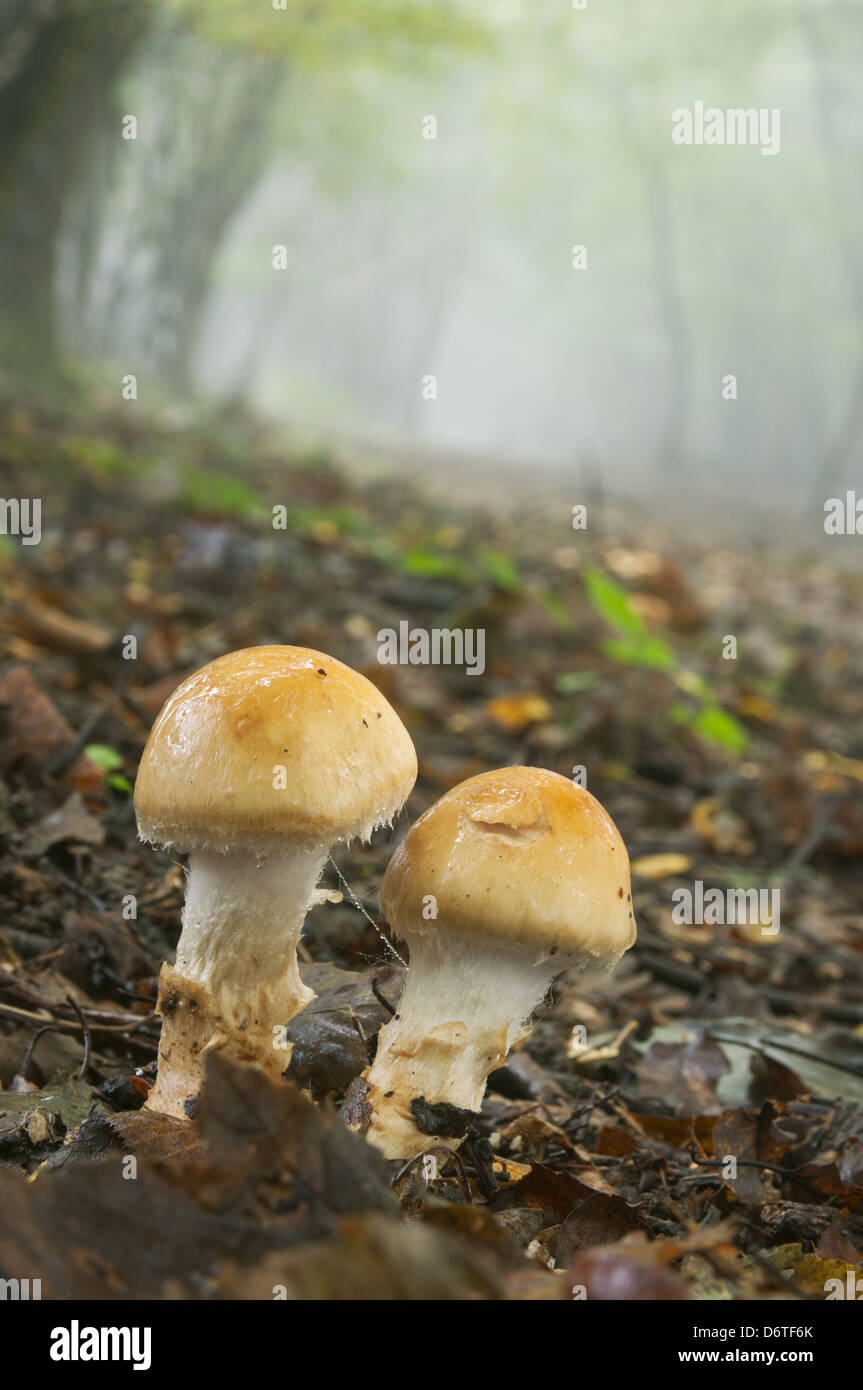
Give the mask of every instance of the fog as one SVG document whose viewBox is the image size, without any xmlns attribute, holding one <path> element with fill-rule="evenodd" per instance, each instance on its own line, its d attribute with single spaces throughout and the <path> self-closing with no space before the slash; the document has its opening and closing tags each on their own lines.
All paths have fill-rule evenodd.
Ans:
<svg viewBox="0 0 863 1390">
<path fill-rule="evenodd" d="M 136 138 L 93 136 L 86 177 L 65 207 L 57 275 L 63 348 L 159 380 L 160 390 L 249 405 L 299 435 L 337 445 L 344 455 L 485 482 L 601 484 L 608 495 L 703 511 L 731 489 L 741 502 L 724 521 L 731 539 L 755 513 L 819 521 L 825 498 L 852 484 L 863 432 L 863 253 L 855 234 L 861 215 L 863 12 L 844 3 L 736 4 L 701 10 L 682 0 L 615 9 L 510 3 L 450 10 L 456 19 L 412 43 L 385 6 L 369 43 L 321 9 L 318 28 L 276 13 L 230 22 L 213 5 L 154 4 L 117 82 L 116 111 L 136 114 Z M 683 112 L 709 127 L 700 143 L 676 143 Z M 751 112 L 750 142 L 730 144 L 736 113 Z"/>
</svg>

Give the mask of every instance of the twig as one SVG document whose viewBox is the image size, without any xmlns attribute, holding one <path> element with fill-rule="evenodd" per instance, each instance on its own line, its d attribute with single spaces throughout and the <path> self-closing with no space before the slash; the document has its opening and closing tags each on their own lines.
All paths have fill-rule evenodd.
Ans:
<svg viewBox="0 0 863 1390">
<path fill-rule="evenodd" d="M 41 1024 L 48 1022 L 43 1014 L 38 1014 L 32 1011 L 0 1002 L 0 1015 L 27 1022 L 35 1022 Z M 75 1025 L 61 1019 L 56 1025 L 58 1031 L 74 1030 Z"/>
<path fill-rule="evenodd" d="M 651 975 L 656 979 L 692 994 L 700 994 L 706 989 L 712 988 L 715 959 L 704 948 L 692 947 L 709 968 L 705 969 L 671 960 L 648 949 L 640 949 L 639 958 Z M 856 1023 L 863 1021 L 863 1004 L 824 1000 L 772 986 L 759 984 L 758 990 L 771 1005 L 779 1009 L 803 1008 L 826 1018 L 832 1018 L 839 1022 Z"/>
<path fill-rule="evenodd" d="M 795 1056 L 799 1056 L 811 1062 L 828 1066 L 858 1077 L 863 1075 L 861 1068 L 829 1058 L 822 1055 L 817 1056 L 810 1052 L 786 1042 L 768 1038 L 761 1039 L 757 1042 L 720 1033 L 710 1028 L 710 1036 L 716 1041 L 740 1046 L 758 1052 L 769 1060 L 780 1061 L 775 1057 L 771 1057 L 769 1049 L 773 1052 L 783 1051 Z"/>
<path fill-rule="evenodd" d="M 52 863 L 52 867 L 57 876 L 61 878 L 66 885 L 71 888 L 101 912 L 107 911 L 106 904 L 62 870 L 58 865 Z"/>
<path fill-rule="evenodd" d="M 564 1132 L 582 1117 L 591 1113 L 594 1109 L 602 1107 L 620 1094 L 620 1086 L 615 1086 L 603 1096 L 595 1095 L 592 1099 L 575 1110 L 571 1112 L 564 1126 Z"/>
<path fill-rule="evenodd" d="M 37 965 L 42 965 L 65 954 L 67 948 L 64 946 L 37 956 L 19 960 L 6 966 L 8 973 L 13 974 L 17 971 L 27 968 L 27 970 Z"/>
<path fill-rule="evenodd" d="M 141 1025 L 150 1019 L 141 1019 L 134 1025 L 127 1024 L 111 1025 L 90 1022 L 91 1033 L 95 1032 L 122 1040 L 125 1047 L 145 1052 L 151 1060 L 158 1052 L 158 1041 L 155 1035 L 139 1031 Z M 44 1016 L 0 1002 L 0 1015 L 17 1020 L 42 1024 L 48 1021 Z M 54 1023 L 58 1032 L 76 1032 L 80 1026 L 78 1022 L 59 1019 Z"/>
<path fill-rule="evenodd" d="M 65 999 L 77 1016 L 83 1033 L 84 1047 L 84 1053 L 82 1063 L 77 1078 L 78 1083 L 82 1081 L 89 1065 L 90 1049 L 90 1033 L 87 1022 L 79 1005 L 68 993 Z"/>
<path fill-rule="evenodd" d="M 806 1180 L 797 1176 L 794 1171 L 759 1160 L 751 1160 L 739 1158 L 735 1160 L 737 1166 L 759 1170 L 765 1170 L 776 1174 L 786 1180 L 796 1183 L 816 1196 L 822 1195 L 817 1187 Z M 725 1164 L 723 1159 L 702 1159 L 698 1157 L 695 1149 L 690 1149 L 690 1161 L 699 1167 L 721 1168 Z"/>
<path fill-rule="evenodd" d="M 428 1155 L 435 1157 L 443 1155 L 444 1167 L 448 1160 L 453 1160 L 457 1168 L 459 1183 L 466 1201 L 472 1204 L 473 1200 L 463 1160 L 458 1152 L 443 1145 L 436 1145 L 406 1161 L 393 1177 L 392 1182 L 393 1186 L 414 1167 Z"/>
<path fill-rule="evenodd" d="M 796 846 L 779 871 L 782 876 L 790 876 L 805 866 L 825 838 L 831 826 L 837 807 L 837 802 L 835 798 L 821 805 L 809 829 Z"/>
<path fill-rule="evenodd" d="M 349 1017 L 352 1024 L 360 1039 L 367 1057 L 371 1060 L 369 1045 L 369 1040 L 366 1036 L 360 1020 L 355 1013 L 351 1010 Z"/>
<path fill-rule="evenodd" d="M 128 988 L 122 978 L 105 965 L 100 963 L 99 970 L 117 987 L 118 991 L 133 1000 L 146 1003 L 152 1007 L 153 999 L 133 991 Z"/>
<path fill-rule="evenodd" d="M 24 1011 L 19 1012 L 21 1017 L 31 1018 L 39 1022 L 51 1021 L 56 1013 L 64 1011 L 67 1006 L 47 999 L 29 984 L 24 984 L 7 970 L 0 967 L 0 995 L 7 993 L 20 1002 L 42 1010 L 42 1015 Z M 88 1008 L 84 1010 L 92 1027 L 104 1022 L 110 1026 L 137 1027 L 153 1018 L 152 1002 L 150 999 L 151 1013 L 145 1016 L 114 1010 Z"/>
<path fill-rule="evenodd" d="M 58 777 L 63 775 L 75 762 L 82 753 L 89 742 L 93 733 L 107 711 L 104 707 L 99 707 L 85 722 L 71 744 L 65 746 L 57 752 L 53 759 L 49 761 L 46 770 L 49 777 Z"/>
<path fill-rule="evenodd" d="M 370 988 L 375 998 L 388 1013 L 393 1017 L 396 1013 L 396 1008 L 384 997 L 380 991 L 377 978 L 376 976 L 372 976 L 370 982 Z"/>
<path fill-rule="evenodd" d="M 24 1055 L 20 1069 L 20 1075 L 26 1079 L 28 1069 L 34 1053 L 35 1047 L 39 1040 L 44 1034 L 52 1032 L 63 1032 L 63 1029 L 56 1024 L 50 1023 L 38 1028 L 33 1035 Z"/>
<path fill-rule="evenodd" d="M 717 1250 L 706 1242 L 710 1240 L 709 1229 L 705 1231 L 693 1222 L 677 1201 L 667 1191 L 659 1194 L 661 1202 L 674 1217 L 687 1233 L 690 1238 L 705 1238 L 705 1247 L 693 1252 L 699 1254 L 712 1265 L 716 1272 L 736 1285 L 742 1283 L 742 1271 Z"/>
</svg>

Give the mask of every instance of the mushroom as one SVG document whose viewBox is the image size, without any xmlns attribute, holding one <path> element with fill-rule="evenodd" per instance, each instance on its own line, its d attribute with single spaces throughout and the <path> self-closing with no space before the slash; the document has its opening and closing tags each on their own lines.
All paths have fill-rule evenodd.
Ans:
<svg viewBox="0 0 863 1390">
<path fill-rule="evenodd" d="M 332 657 L 297 646 L 259 646 L 223 655 L 189 677 L 170 695 L 150 733 L 137 776 L 135 803 L 140 839 L 188 855 L 186 895 L 175 965 L 162 964 L 157 1010 L 163 1019 L 157 1080 L 147 1102 L 152 1109 L 183 1116 L 187 1099 L 201 1088 L 204 1054 L 217 1048 L 278 1078 L 291 1060 L 283 1028 L 315 995 L 300 980 L 296 950 L 308 908 L 327 896 L 315 890 L 331 845 L 370 834 L 376 827 L 391 822 L 411 791 L 417 774 L 416 753 L 407 731 L 385 698 L 367 679 Z"/>
<path fill-rule="evenodd" d="M 410 945 L 410 965 L 397 1014 L 380 1031 L 375 1062 L 349 1089 L 343 1110 L 345 1120 L 393 1160 L 415 1157 L 429 1147 L 432 1132 L 456 1148 L 471 1116 L 455 1112 L 479 1112 L 489 1072 L 501 1065 L 512 1046 L 530 1034 L 529 1020 L 556 976 L 567 971 L 609 972 L 636 938 L 627 850 L 611 818 L 594 797 L 559 774 L 533 767 L 511 767 L 470 778 L 443 796 L 413 825 L 388 864 L 380 897 L 392 929 Z"/>
</svg>

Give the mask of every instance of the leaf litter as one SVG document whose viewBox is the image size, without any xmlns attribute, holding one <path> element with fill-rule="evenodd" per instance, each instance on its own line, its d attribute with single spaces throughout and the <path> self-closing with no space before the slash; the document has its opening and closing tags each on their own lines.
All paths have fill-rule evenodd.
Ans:
<svg viewBox="0 0 863 1390">
<path fill-rule="evenodd" d="M 155 456 L 153 434 L 97 413 L 84 422 L 33 410 L 26 429 L 4 417 L 0 445 L 13 489 L 51 498 L 52 529 L 43 546 L 0 554 L 5 615 L 0 634 L 0 1274 L 38 1267 L 50 1298 L 532 1299 L 590 1298 L 824 1298 L 827 1279 L 863 1273 L 863 770 L 863 656 L 846 636 L 862 595 L 858 577 L 819 562 L 806 569 L 762 552 L 736 557 L 667 535 L 659 523 L 609 515 L 600 535 L 567 535 L 568 507 L 492 511 L 432 497 L 406 505 L 399 488 L 347 477 L 335 461 L 289 460 L 245 421 L 262 514 L 219 487 L 219 431 L 203 422 L 185 438 L 167 430 L 158 490 L 134 459 Z M 401 712 L 419 749 L 420 777 L 406 812 L 411 820 L 456 781 L 507 762 L 538 763 L 569 775 L 579 763 L 620 827 L 632 856 L 639 941 L 609 981 L 560 990 L 529 1041 L 498 1070 L 457 1154 L 427 1116 L 431 1164 L 390 1165 L 339 1121 L 338 1108 L 374 1053 L 376 1034 L 398 1001 L 403 969 L 388 948 L 376 893 L 393 841 L 387 831 L 336 856 L 350 893 L 313 910 L 301 948 L 302 970 L 319 997 L 290 1025 L 291 1071 L 281 1086 L 212 1058 L 194 1119 L 176 1120 L 141 1109 L 153 1077 L 160 1028 L 153 1010 L 160 963 L 177 944 L 183 867 L 138 845 L 129 791 L 148 729 L 166 696 L 186 674 L 222 651 L 271 640 L 331 650 L 372 678 Z M 408 615 L 423 625 L 484 627 L 490 666 L 481 682 L 456 669 L 380 666 L 374 634 Z M 697 879 L 709 888 L 782 887 L 782 931 L 773 937 L 739 924 L 680 925 L 672 914 L 673 892 Z M 110 480 L 62 466 L 65 436 L 110 440 L 132 464 Z M 731 611 L 743 656 L 732 678 L 718 654 Z M 265 515 L 289 490 L 288 529 L 274 533 Z M 137 660 L 120 658 L 122 634 L 135 636 Z"/>
</svg>

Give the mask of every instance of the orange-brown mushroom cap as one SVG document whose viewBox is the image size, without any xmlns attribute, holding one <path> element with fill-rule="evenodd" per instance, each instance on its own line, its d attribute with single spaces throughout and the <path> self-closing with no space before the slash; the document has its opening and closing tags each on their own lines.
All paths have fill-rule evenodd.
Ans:
<svg viewBox="0 0 863 1390">
<path fill-rule="evenodd" d="M 534 767 L 509 767 L 470 778 L 443 796 L 412 826 L 388 865 L 381 891 L 382 904 L 394 931 L 409 938 L 426 932 L 454 934 L 479 941 L 536 948 L 538 954 L 580 958 L 601 965 L 613 964 L 636 940 L 628 854 L 614 822 L 594 796 L 557 773 Z M 433 898 L 436 917 L 429 912 L 429 897 Z"/>
<path fill-rule="evenodd" d="M 406 800 L 417 776 L 414 745 L 397 714 L 369 680 L 334 658 L 304 647 L 260 646 L 233 652 L 214 660 L 184 681 L 168 699 L 151 731 L 141 762 L 135 790 L 135 806 L 141 839 L 187 851 L 198 848 L 225 849 L 242 841 L 251 844 L 287 836 L 320 844 L 369 835 L 376 826 L 389 822 Z"/>
</svg>

